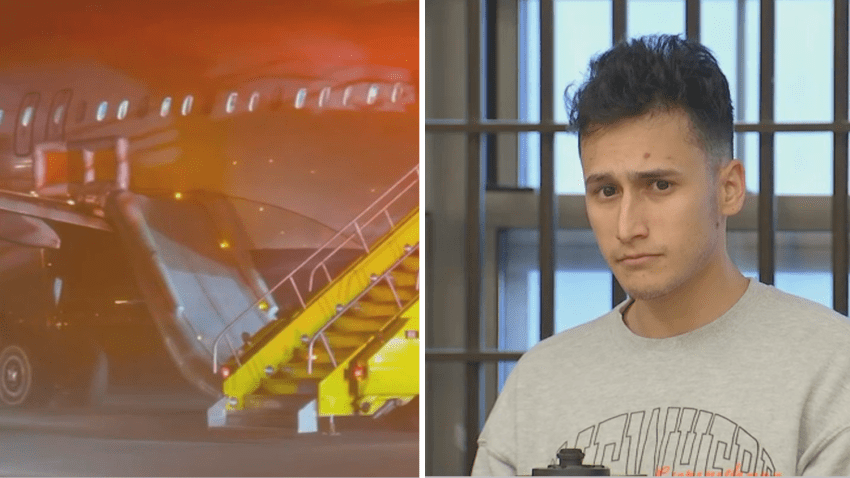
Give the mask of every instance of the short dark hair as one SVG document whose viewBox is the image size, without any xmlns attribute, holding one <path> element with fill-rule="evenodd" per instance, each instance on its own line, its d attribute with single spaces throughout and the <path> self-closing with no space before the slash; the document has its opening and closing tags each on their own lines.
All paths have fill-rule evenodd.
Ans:
<svg viewBox="0 0 850 478">
<path fill-rule="evenodd" d="M 609 50 L 591 60 L 589 77 L 570 98 L 568 87 L 565 95 L 571 130 L 579 133 L 579 145 L 583 136 L 592 134 L 599 128 L 630 118 L 637 117 L 657 109 L 666 110 L 680 109 L 688 114 L 700 145 L 716 165 L 726 158 L 731 158 L 733 141 L 733 111 L 728 83 L 711 51 L 700 43 L 673 35 L 653 35 L 620 42 Z"/>
</svg>

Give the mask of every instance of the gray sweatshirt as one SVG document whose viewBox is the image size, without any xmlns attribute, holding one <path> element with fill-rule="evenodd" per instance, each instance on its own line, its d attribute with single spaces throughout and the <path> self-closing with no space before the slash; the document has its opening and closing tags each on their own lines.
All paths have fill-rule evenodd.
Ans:
<svg viewBox="0 0 850 478">
<path fill-rule="evenodd" d="M 585 463 L 609 466 L 613 475 L 723 476 L 850 475 L 850 320 L 828 308 L 750 279 L 747 291 L 733 307 L 715 321 L 688 333 L 665 339 L 648 339 L 633 334 L 623 323 L 621 311 L 626 302 L 600 318 L 542 341 L 523 356 L 506 382 L 480 436 L 472 475 L 531 475 L 531 470 L 552 464 L 560 447 L 579 448 L 585 452 Z"/>
</svg>

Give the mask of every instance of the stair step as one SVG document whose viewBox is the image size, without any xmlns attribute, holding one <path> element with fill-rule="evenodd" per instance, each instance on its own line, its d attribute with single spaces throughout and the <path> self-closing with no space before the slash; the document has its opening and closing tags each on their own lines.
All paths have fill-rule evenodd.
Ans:
<svg viewBox="0 0 850 478">
<path fill-rule="evenodd" d="M 348 311 L 346 315 L 351 315 L 357 317 L 393 316 L 399 313 L 400 309 L 394 300 L 391 302 L 378 301 L 363 299 L 357 303 Z"/>
<path fill-rule="evenodd" d="M 367 295 L 370 299 L 376 302 L 393 302 L 396 300 L 392 289 L 384 281 L 384 283 L 377 285 L 370 290 Z M 398 285 L 395 285 L 395 291 L 402 303 L 407 302 L 418 294 L 418 291 L 409 287 L 402 287 Z"/>
<path fill-rule="evenodd" d="M 394 315 L 376 316 L 362 316 L 350 314 L 346 314 L 338 318 L 330 328 L 336 332 L 353 332 L 374 333 L 380 330 Z"/>
<path fill-rule="evenodd" d="M 373 336 L 373 332 L 363 332 L 328 331 L 325 334 L 330 344 L 333 349 L 342 348 L 353 348 L 361 346 Z"/>
<path fill-rule="evenodd" d="M 413 271 L 419 271 L 419 255 L 415 253 L 405 258 L 402 262 L 402 266 L 408 270 Z"/>
<path fill-rule="evenodd" d="M 415 288 L 417 282 L 418 274 L 399 268 L 391 272 L 395 285 L 399 287 L 408 287 Z"/>
<path fill-rule="evenodd" d="M 269 393 L 276 396 L 283 395 L 295 395 L 312 396 L 316 394 L 318 389 L 316 381 L 308 379 L 297 380 L 293 378 L 281 378 L 276 376 L 263 379 L 262 388 Z"/>
<path fill-rule="evenodd" d="M 300 360 L 296 362 L 291 362 L 282 367 L 274 377 L 286 378 L 293 380 L 314 379 L 319 380 L 330 374 L 335 368 L 329 363 L 313 363 L 313 375 L 307 373 L 307 365 L 305 361 Z"/>
<path fill-rule="evenodd" d="M 317 343 L 313 350 L 314 359 L 313 364 L 330 364 L 331 362 L 330 357 L 326 349 L 321 344 Z M 356 349 L 356 347 L 345 347 L 347 348 L 334 349 L 333 352 L 337 363 L 340 363 L 353 353 Z M 296 360 L 293 360 L 294 363 L 307 361 L 307 354 L 308 350 L 306 346 L 303 346 L 296 351 Z"/>
</svg>

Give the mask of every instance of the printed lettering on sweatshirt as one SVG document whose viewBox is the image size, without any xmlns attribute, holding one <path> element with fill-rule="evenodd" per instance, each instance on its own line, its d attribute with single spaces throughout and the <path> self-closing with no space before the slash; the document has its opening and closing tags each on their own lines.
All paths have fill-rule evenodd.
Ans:
<svg viewBox="0 0 850 478">
<path fill-rule="evenodd" d="M 693 408 L 670 407 L 665 410 L 658 408 L 647 411 L 636 411 L 615 416 L 580 431 L 574 440 L 567 440 L 561 447 L 582 449 L 585 454 L 584 464 L 599 464 L 609 467 L 612 475 L 683 476 L 783 476 L 776 469 L 770 455 L 750 433 L 733 421 L 719 414 Z M 556 456 L 557 449 L 551 455 Z"/>
</svg>

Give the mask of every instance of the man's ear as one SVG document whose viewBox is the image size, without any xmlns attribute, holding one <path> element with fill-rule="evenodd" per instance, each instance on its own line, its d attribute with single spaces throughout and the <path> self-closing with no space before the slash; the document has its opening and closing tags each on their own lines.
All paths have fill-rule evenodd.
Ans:
<svg viewBox="0 0 850 478">
<path fill-rule="evenodd" d="M 732 216 L 740 212 L 743 207 L 746 195 L 745 171 L 742 162 L 736 159 L 733 159 L 720 168 L 717 183 L 718 191 L 719 211 L 725 216 Z"/>
</svg>

